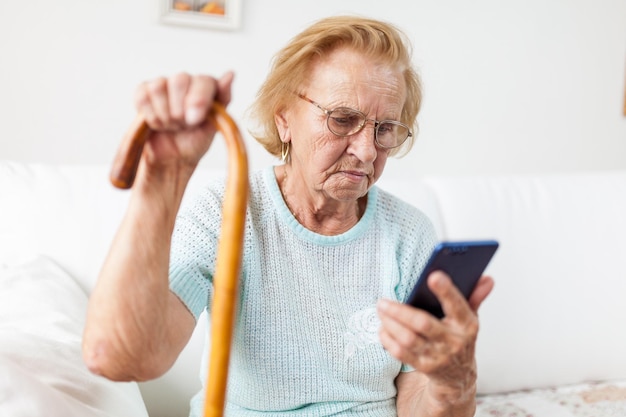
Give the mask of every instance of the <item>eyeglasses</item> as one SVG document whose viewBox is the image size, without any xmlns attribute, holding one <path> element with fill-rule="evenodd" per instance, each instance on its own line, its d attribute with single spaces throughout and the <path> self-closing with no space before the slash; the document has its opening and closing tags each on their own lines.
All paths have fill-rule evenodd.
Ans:
<svg viewBox="0 0 626 417">
<path fill-rule="evenodd" d="M 298 97 L 312 104 L 324 112 L 327 117 L 327 125 L 330 131 L 335 135 L 344 137 L 356 134 L 362 130 L 368 121 L 373 121 L 375 130 L 375 143 L 378 147 L 386 149 L 392 149 L 401 146 L 408 138 L 412 136 L 412 132 L 408 126 L 398 121 L 388 120 L 379 121 L 374 119 L 368 119 L 366 115 L 362 112 L 357 110 L 345 107 L 340 107 L 333 109 L 327 109 L 302 94 L 298 94 Z"/>
</svg>

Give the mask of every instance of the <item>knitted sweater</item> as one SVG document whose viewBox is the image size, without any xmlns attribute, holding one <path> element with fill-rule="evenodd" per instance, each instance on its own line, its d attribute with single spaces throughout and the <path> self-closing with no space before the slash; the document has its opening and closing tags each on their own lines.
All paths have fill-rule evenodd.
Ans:
<svg viewBox="0 0 626 417">
<path fill-rule="evenodd" d="M 435 231 L 429 220 L 422 212 L 375 186 L 369 190 L 366 209 L 360 221 L 347 232 L 333 236 L 320 235 L 302 227 L 290 212 L 283 199 L 272 168 L 254 172 L 250 179 L 250 196 L 246 221 L 238 313 L 232 348 L 225 416 L 395 416 L 395 378 L 404 367 L 386 352 L 378 339 L 379 320 L 374 306 L 381 297 L 402 301 L 407 297 L 436 241 Z M 170 271 L 170 286 L 196 317 L 211 306 L 212 284 L 221 220 L 221 208 L 224 192 L 224 181 L 211 184 L 198 195 L 194 202 L 181 210 L 174 232 Z M 201 416 L 202 404 L 201 392 L 191 401 L 191 416 Z"/>
</svg>

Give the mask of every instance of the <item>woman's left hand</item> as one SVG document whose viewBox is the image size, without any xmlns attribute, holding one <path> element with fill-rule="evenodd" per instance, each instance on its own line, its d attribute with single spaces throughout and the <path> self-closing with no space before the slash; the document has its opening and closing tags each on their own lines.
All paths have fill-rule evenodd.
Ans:
<svg viewBox="0 0 626 417">
<path fill-rule="evenodd" d="M 404 363 L 409 364 L 425 377 L 429 395 L 437 397 L 429 400 L 446 402 L 474 392 L 476 378 L 475 347 L 479 326 L 477 311 L 480 305 L 492 290 L 494 283 L 491 277 L 482 277 L 467 301 L 444 272 L 436 271 L 429 276 L 428 285 L 441 304 L 445 315 L 444 319 L 438 319 L 427 312 L 402 303 L 382 299 L 378 305 L 378 311 L 381 321 L 380 340 L 387 351 L 393 356 Z"/>
</svg>

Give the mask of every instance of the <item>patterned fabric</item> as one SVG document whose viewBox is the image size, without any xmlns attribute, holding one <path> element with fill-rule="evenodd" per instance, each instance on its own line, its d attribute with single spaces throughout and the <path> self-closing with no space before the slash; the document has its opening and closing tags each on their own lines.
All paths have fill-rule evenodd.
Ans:
<svg viewBox="0 0 626 417">
<path fill-rule="evenodd" d="M 477 402 L 477 411 L 474 417 L 626 417 L 626 381 L 616 381 L 614 382 L 596 382 L 572 386 L 558 387 L 521 391 L 496 395 L 480 396 Z"/>
<path fill-rule="evenodd" d="M 226 415 L 241 417 L 266 415 L 295 416 L 395 416 L 395 379 L 402 365 L 384 349 L 378 338 L 379 323 L 375 308 L 380 297 L 404 301 L 424 266 L 436 240 L 433 225 L 422 212 L 375 186 L 370 189 L 365 213 L 354 227 L 341 235 L 325 236 L 312 232 L 299 224 L 284 202 L 273 171 L 269 168 L 251 175 L 249 208 L 246 225 L 239 309 L 231 354 Z M 197 316 L 210 305 L 216 244 L 219 236 L 223 181 L 206 188 L 194 203 L 180 214 L 174 235 L 170 269 L 171 287 Z M 199 397 L 192 402 L 192 415 L 200 409 Z"/>
</svg>

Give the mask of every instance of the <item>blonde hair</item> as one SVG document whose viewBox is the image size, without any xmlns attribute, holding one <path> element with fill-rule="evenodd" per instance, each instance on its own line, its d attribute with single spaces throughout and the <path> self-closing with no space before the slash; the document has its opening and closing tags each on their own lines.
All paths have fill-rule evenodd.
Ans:
<svg viewBox="0 0 626 417">
<path fill-rule="evenodd" d="M 390 154 L 406 153 L 412 146 L 418 129 L 417 116 L 420 109 L 422 94 L 420 77 L 411 62 L 412 47 L 406 35 L 394 25 L 385 22 L 367 18 L 351 16 L 336 16 L 319 20 L 297 35 L 282 49 L 273 58 L 271 70 L 249 110 L 250 117 L 258 123 L 258 128 L 249 130 L 252 136 L 272 154 L 278 157 L 281 153 L 281 142 L 274 118 L 275 114 L 292 104 L 298 97 L 293 93 L 300 91 L 303 81 L 308 77 L 311 63 L 315 58 L 327 55 L 339 46 L 347 46 L 366 55 L 401 69 L 404 77 L 407 93 L 400 120 L 412 128 L 413 134 L 401 148 L 392 150 Z"/>
</svg>

